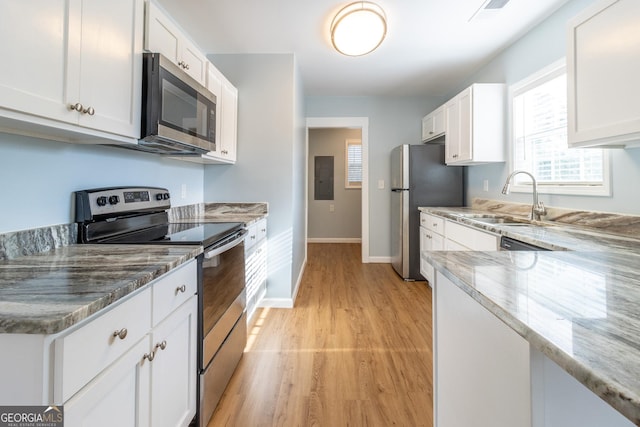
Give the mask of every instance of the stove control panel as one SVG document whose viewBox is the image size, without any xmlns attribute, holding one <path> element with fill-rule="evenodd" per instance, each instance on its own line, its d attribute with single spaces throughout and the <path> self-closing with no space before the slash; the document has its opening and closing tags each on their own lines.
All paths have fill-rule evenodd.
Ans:
<svg viewBox="0 0 640 427">
<path fill-rule="evenodd" d="M 104 218 L 115 217 L 147 212 L 159 212 L 170 208 L 170 194 L 167 189 L 155 187 L 115 187 L 84 190 L 75 192 L 75 202 L 76 222 L 92 221 L 97 217 Z"/>
</svg>

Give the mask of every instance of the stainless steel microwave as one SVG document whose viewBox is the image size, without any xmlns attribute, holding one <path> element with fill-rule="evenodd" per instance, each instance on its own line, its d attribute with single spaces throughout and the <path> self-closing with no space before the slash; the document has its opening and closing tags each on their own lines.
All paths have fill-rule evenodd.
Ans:
<svg viewBox="0 0 640 427">
<path fill-rule="evenodd" d="M 137 148 L 145 151 L 170 155 L 199 155 L 215 150 L 216 120 L 216 96 L 195 80 L 171 61 L 158 53 L 144 53 L 143 58 L 142 111 L 141 136 Z"/>
</svg>

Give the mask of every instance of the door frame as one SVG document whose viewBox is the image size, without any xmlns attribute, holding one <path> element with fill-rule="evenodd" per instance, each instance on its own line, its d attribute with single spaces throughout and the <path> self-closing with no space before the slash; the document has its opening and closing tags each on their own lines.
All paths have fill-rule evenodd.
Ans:
<svg viewBox="0 0 640 427">
<path fill-rule="evenodd" d="M 368 170 L 369 158 L 368 147 L 369 143 L 368 138 L 368 126 L 369 122 L 368 117 L 308 117 L 306 120 L 306 141 L 305 164 L 305 188 L 308 188 L 309 172 L 308 168 L 309 156 L 309 129 L 318 128 L 357 128 L 361 130 L 363 179 L 362 184 L 361 198 L 362 224 L 361 237 L 362 263 L 370 263 L 369 242 L 369 175 Z M 305 204 L 305 244 L 308 238 L 308 197 L 306 197 Z"/>
</svg>

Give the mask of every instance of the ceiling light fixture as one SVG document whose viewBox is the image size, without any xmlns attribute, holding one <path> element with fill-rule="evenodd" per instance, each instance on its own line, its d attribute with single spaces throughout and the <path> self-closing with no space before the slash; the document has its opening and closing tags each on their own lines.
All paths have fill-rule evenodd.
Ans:
<svg viewBox="0 0 640 427">
<path fill-rule="evenodd" d="M 373 3 L 365 1 L 359 1 L 350 4 L 341 9 L 334 18 L 331 25 L 331 37 L 332 43 L 335 49 L 342 54 L 350 56 L 360 56 L 365 55 L 373 51 L 381 44 L 385 37 L 387 28 L 385 13 L 381 7 Z"/>
</svg>

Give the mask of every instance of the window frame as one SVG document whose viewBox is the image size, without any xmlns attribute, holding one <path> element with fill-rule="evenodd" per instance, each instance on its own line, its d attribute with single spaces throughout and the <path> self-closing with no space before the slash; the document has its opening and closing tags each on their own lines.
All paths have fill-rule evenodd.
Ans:
<svg viewBox="0 0 640 427">
<path fill-rule="evenodd" d="M 514 172 L 516 163 L 515 154 L 515 145 L 514 106 L 514 97 L 530 89 L 553 79 L 567 72 L 565 59 L 561 59 L 509 86 L 507 93 L 508 115 L 508 165 L 509 173 Z M 583 196 L 611 196 L 611 159 L 608 150 L 602 149 L 603 155 L 603 185 L 596 185 L 546 184 L 538 182 L 537 189 L 540 194 L 578 195 Z M 511 186 L 511 192 L 532 193 L 532 182 L 521 183 L 513 182 Z M 592 150 L 601 148 L 584 148 Z"/>
<path fill-rule="evenodd" d="M 345 189 L 362 189 L 362 181 L 354 182 L 349 181 L 349 147 L 352 145 L 359 145 L 361 148 L 361 180 L 362 178 L 362 158 L 363 154 L 362 147 L 362 143 L 361 139 L 351 138 L 345 140 Z"/>
</svg>

